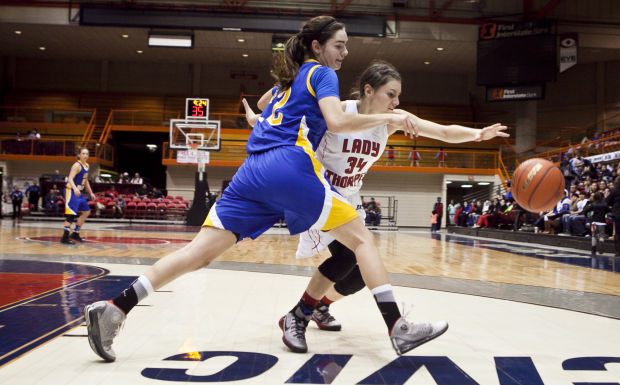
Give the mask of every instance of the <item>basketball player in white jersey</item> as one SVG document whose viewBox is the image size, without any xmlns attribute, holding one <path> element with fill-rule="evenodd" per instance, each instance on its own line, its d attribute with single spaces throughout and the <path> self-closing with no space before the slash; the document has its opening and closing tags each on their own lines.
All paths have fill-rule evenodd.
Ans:
<svg viewBox="0 0 620 385">
<path fill-rule="evenodd" d="M 321 330 L 339 331 L 342 327 L 329 312 L 329 305 L 336 300 L 359 291 L 365 286 L 354 253 L 324 231 L 309 230 L 301 233 L 296 258 L 308 258 L 329 246 L 331 257 L 324 261 L 316 271 L 300 301 L 290 312 L 298 314 L 305 313 L 307 321 L 313 319 Z M 476 129 L 455 125 L 446 126 L 421 119 L 405 111 L 396 109 L 401 91 L 401 77 L 397 70 L 387 62 L 373 62 L 361 75 L 359 81 L 359 89 L 354 92 L 359 99 L 340 102 L 345 112 L 360 114 L 394 113 L 409 114 L 414 119 L 418 135 L 453 143 L 488 140 L 498 136 L 507 137 L 506 126 L 495 124 L 482 129 Z M 316 151 L 317 158 L 325 168 L 325 176 L 336 190 L 350 202 L 364 221 L 365 213 L 359 193 L 363 178 L 368 170 L 383 154 L 389 136 L 400 128 L 394 126 L 383 125 L 372 129 L 346 134 L 325 133 Z M 299 322 L 294 333 L 284 331 L 283 341 L 293 352 L 306 352 L 305 331 L 307 323 Z M 247 120 L 252 126 L 257 118 L 244 99 Z M 284 330 L 282 318 L 279 325 Z"/>
</svg>

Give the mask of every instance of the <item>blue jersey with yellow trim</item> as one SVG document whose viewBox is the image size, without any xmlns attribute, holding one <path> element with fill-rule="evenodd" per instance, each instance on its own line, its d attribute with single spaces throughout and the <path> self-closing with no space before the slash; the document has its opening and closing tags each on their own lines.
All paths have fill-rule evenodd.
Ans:
<svg viewBox="0 0 620 385">
<path fill-rule="evenodd" d="M 302 129 L 307 133 L 307 138 L 312 146 L 312 151 L 316 149 L 327 128 L 326 124 L 318 104 L 318 100 L 330 96 L 339 97 L 338 79 L 333 69 L 320 64 L 315 60 L 308 60 L 302 64 L 290 88 L 283 92 L 276 86 L 272 91 L 273 97 L 257 121 L 248 140 L 246 149 L 249 154 L 265 151 L 275 147 L 295 145 Z"/>
<path fill-rule="evenodd" d="M 74 184 L 78 187 L 79 190 L 83 190 L 88 175 L 89 167 L 86 163 L 86 165 L 78 161 L 77 163 L 80 165 L 80 170 L 75 176 L 73 179 Z"/>
</svg>

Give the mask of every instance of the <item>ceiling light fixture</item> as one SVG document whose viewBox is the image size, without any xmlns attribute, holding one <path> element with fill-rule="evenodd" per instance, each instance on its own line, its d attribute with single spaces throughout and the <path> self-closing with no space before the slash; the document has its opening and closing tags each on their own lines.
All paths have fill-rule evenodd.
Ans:
<svg viewBox="0 0 620 385">
<path fill-rule="evenodd" d="M 464 184 L 459 187 L 463 188 L 470 188 L 474 187 L 470 184 Z"/>
<path fill-rule="evenodd" d="M 139 54 L 143 54 L 143 50 L 136 50 L 136 53 Z"/>
<path fill-rule="evenodd" d="M 237 38 L 237 42 L 241 43 L 245 42 L 245 39 L 243 38 Z"/>
<path fill-rule="evenodd" d="M 430 65 L 430 61 L 424 61 L 423 63 L 426 65 Z"/>
<path fill-rule="evenodd" d="M 194 38 L 193 34 L 181 34 L 161 33 L 157 33 L 153 32 L 149 33 L 148 40 L 148 47 L 162 47 L 185 48 L 193 48 Z"/>
<path fill-rule="evenodd" d="M 489 182 L 479 182 L 476 184 L 481 185 L 488 185 L 491 183 Z"/>
<path fill-rule="evenodd" d="M 242 57 L 246 58 L 250 56 L 246 53 L 244 53 L 243 52 Z"/>
<path fill-rule="evenodd" d="M 39 49 L 41 51 L 45 51 L 46 49 L 46 47 L 44 46 L 40 46 Z"/>
<path fill-rule="evenodd" d="M 442 47 L 437 47 L 436 50 L 439 51 L 444 51 L 444 48 Z"/>
<path fill-rule="evenodd" d="M 124 39 L 130 38 L 129 37 L 129 35 L 127 34 L 123 34 L 120 36 Z"/>
<path fill-rule="evenodd" d="M 22 31 L 20 30 L 15 30 L 12 32 L 16 35 L 21 35 L 22 33 Z"/>
</svg>

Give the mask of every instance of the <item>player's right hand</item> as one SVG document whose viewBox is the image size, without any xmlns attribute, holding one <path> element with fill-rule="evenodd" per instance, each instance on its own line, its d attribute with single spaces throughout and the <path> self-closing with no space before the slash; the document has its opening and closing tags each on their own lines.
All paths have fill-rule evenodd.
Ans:
<svg viewBox="0 0 620 385">
<path fill-rule="evenodd" d="M 418 128 L 415 121 L 410 114 L 394 113 L 391 124 L 398 126 L 404 131 L 405 135 L 413 139 L 418 136 Z"/>
<path fill-rule="evenodd" d="M 258 115 L 254 113 L 250 106 L 245 98 L 243 98 L 242 101 L 245 110 L 246 118 L 246 119 L 251 127 L 254 127 L 258 118 Z"/>
</svg>

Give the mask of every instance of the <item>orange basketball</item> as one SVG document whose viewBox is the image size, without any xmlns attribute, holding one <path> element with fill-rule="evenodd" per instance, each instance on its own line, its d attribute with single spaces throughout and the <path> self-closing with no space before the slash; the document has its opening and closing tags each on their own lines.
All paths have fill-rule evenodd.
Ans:
<svg viewBox="0 0 620 385">
<path fill-rule="evenodd" d="M 512 194 L 516 202 L 523 208 L 529 211 L 534 212 L 547 211 L 554 207 L 557 203 L 564 195 L 565 184 L 563 175 L 559 168 L 549 161 L 541 158 L 534 158 L 524 162 L 514 171 L 511 184 L 512 190 Z"/>
</svg>

